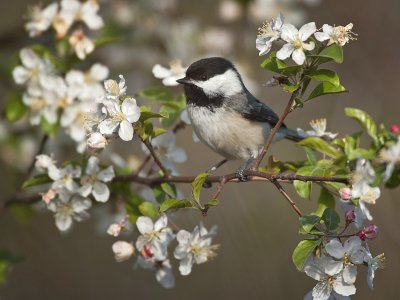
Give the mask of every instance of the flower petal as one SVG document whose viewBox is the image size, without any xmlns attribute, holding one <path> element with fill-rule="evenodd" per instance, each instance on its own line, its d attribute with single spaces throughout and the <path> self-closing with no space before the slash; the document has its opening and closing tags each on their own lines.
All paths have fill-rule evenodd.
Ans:
<svg viewBox="0 0 400 300">
<path fill-rule="evenodd" d="M 94 183 L 92 193 L 95 199 L 96 200 L 100 202 L 105 202 L 109 199 L 110 193 L 109 189 L 106 184 L 98 181 Z"/>
<path fill-rule="evenodd" d="M 316 32 L 316 27 L 315 22 L 311 22 L 302 26 L 299 31 L 299 37 L 303 42 L 307 40 L 312 34 Z"/>
<path fill-rule="evenodd" d="M 297 49 L 293 51 L 292 57 L 295 62 L 299 65 L 303 65 L 304 62 L 306 57 L 302 49 Z"/>
<path fill-rule="evenodd" d="M 148 217 L 142 216 L 141 216 L 137 219 L 136 224 L 136 225 L 138 229 L 141 234 L 146 234 L 152 232 L 154 227 L 153 221 Z"/>
<path fill-rule="evenodd" d="M 99 172 L 97 176 L 97 179 L 104 182 L 108 182 L 112 180 L 115 176 L 115 174 L 114 170 L 112 166 L 110 166 L 105 169 Z"/>
<path fill-rule="evenodd" d="M 99 128 L 100 133 L 103 134 L 109 135 L 114 133 L 119 124 L 116 120 L 112 119 L 106 119 L 100 123 L 98 128 Z"/>
<path fill-rule="evenodd" d="M 342 244 L 337 240 L 332 240 L 326 245 L 325 249 L 328 254 L 337 259 L 341 259 L 343 258 L 345 254 L 345 250 Z"/>
<path fill-rule="evenodd" d="M 133 127 L 131 123 L 126 120 L 124 120 L 120 123 L 119 134 L 120 138 L 125 141 L 131 141 L 133 138 Z"/>
<path fill-rule="evenodd" d="M 130 123 L 133 123 L 139 120 L 141 114 L 140 111 L 139 107 L 138 107 L 135 99 L 133 98 L 127 98 L 129 99 L 125 99 L 121 106 L 121 108 L 122 112 Z"/>
<path fill-rule="evenodd" d="M 277 53 L 277 58 L 281 60 L 284 60 L 288 58 L 292 54 L 295 49 L 291 43 L 286 43 Z"/>
<path fill-rule="evenodd" d="M 293 42 L 297 37 L 299 32 L 298 31 L 296 27 L 291 24 L 285 24 L 282 26 L 281 35 L 281 39 L 289 43 Z"/>
<path fill-rule="evenodd" d="M 348 284 L 354 284 L 356 280 L 357 272 L 357 267 L 354 265 L 346 265 L 343 271 L 343 280 Z"/>
</svg>

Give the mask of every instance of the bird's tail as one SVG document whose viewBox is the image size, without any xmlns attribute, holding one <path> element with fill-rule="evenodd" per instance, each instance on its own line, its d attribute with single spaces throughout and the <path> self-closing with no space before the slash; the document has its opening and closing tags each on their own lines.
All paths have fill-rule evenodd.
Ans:
<svg viewBox="0 0 400 300">
<path fill-rule="evenodd" d="M 292 141 L 297 142 L 298 142 L 306 138 L 307 136 L 307 135 L 304 131 L 300 130 L 295 130 L 287 128 L 283 128 L 284 130 L 284 138 L 285 138 Z"/>
</svg>

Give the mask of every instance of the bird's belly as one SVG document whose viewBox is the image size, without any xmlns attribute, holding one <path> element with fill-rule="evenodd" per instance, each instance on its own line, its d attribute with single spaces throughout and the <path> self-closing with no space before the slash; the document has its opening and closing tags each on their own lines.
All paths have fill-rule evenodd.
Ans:
<svg viewBox="0 0 400 300">
<path fill-rule="evenodd" d="M 208 108 L 204 107 L 188 106 L 188 113 L 192 123 L 195 132 L 198 136 L 200 140 L 206 144 L 216 152 L 228 159 L 247 159 L 257 156 L 259 151 L 263 146 L 271 128 L 268 123 L 257 122 L 248 120 L 244 118 L 239 114 L 233 111 L 223 108 L 216 108 L 212 111 Z"/>
</svg>

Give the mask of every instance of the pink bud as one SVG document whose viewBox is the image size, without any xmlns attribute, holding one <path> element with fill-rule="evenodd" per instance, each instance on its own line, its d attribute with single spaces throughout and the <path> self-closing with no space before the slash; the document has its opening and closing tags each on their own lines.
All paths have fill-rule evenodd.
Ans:
<svg viewBox="0 0 400 300">
<path fill-rule="evenodd" d="M 351 210 L 346 211 L 345 216 L 346 224 L 349 224 L 355 221 L 356 217 L 354 210 L 350 209 Z"/>
<path fill-rule="evenodd" d="M 371 240 L 376 238 L 378 233 L 378 228 L 376 225 L 372 224 L 371 224 L 367 226 L 362 230 L 356 233 L 357 236 L 362 240 L 369 239 Z"/>
<path fill-rule="evenodd" d="M 368 225 L 369 226 L 364 227 L 364 232 L 367 239 L 371 239 L 371 240 L 376 238 L 378 234 L 378 227 L 376 225 L 372 224 Z"/>
<path fill-rule="evenodd" d="M 390 131 L 395 134 L 400 134 L 400 126 L 396 124 L 392 124 L 390 128 Z"/>
<path fill-rule="evenodd" d="M 352 192 L 351 188 L 347 187 L 343 188 L 342 187 L 339 191 L 340 197 L 342 200 L 347 201 L 351 200 L 351 196 Z"/>
</svg>

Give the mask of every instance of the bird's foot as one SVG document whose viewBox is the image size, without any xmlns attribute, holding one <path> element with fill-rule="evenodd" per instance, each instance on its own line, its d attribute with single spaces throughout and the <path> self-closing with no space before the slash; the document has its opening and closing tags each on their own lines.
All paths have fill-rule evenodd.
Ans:
<svg viewBox="0 0 400 300">
<path fill-rule="evenodd" d="M 212 183 L 208 181 L 205 181 L 202 186 L 202 187 L 207 189 L 212 187 Z"/>
<path fill-rule="evenodd" d="M 244 182 L 248 181 L 248 178 L 245 174 L 244 176 L 245 169 L 240 168 L 235 172 L 237 173 L 235 173 L 240 182 Z"/>
</svg>

